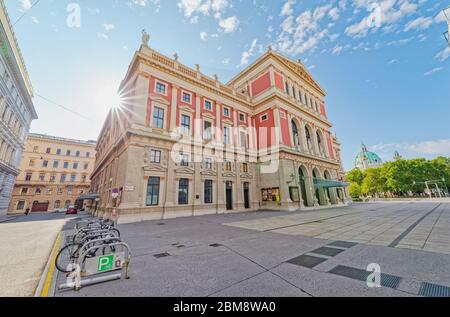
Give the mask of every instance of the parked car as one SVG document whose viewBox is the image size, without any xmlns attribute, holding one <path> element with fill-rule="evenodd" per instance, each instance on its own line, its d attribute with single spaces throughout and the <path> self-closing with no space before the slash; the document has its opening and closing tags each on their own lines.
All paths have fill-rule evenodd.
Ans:
<svg viewBox="0 0 450 317">
<path fill-rule="evenodd" d="M 67 215 L 77 215 L 78 213 L 77 209 L 73 206 L 71 206 L 67 209 L 66 214 Z"/>
</svg>

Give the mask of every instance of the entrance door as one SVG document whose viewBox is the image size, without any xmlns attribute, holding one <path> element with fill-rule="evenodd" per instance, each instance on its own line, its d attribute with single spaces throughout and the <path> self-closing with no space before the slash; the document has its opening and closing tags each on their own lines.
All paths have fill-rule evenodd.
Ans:
<svg viewBox="0 0 450 317">
<path fill-rule="evenodd" d="M 49 202 L 45 202 L 41 203 L 37 201 L 36 200 L 33 204 L 31 212 L 48 212 Z"/>
<path fill-rule="evenodd" d="M 226 184 L 226 206 L 227 210 L 232 210 L 233 208 L 233 201 L 232 197 L 233 191 L 232 183 L 231 181 L 227 181 Z"/>
<path fill-rule="evenodd" d="M 249 209 L 250 207 L 249 190 L 249 183 L 245 182 L 247 183 L 244 183 L 243 188 L 244 186 L 244 199 L 245 209 Z"/>
</svg>

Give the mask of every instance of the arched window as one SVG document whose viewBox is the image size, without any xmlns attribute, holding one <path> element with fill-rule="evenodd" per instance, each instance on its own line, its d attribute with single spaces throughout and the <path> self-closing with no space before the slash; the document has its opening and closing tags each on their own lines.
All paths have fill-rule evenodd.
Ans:
<svg viewBox="0 0 450 317">
<path fill-rule="evenodd" d="M 300 145 L 300 142 L 298 128 L 294 120 L 292 120 L 292 132 L 293 136 L 294 146 L 297 147 Z"/>
<path fill-rule="evenodd" d="M 325 156 L 325 151 L 324 151 L 322 139 L 320 134 L 318 130 L 316 134 L 317 135 L 317 139 L 319 151 L 322 156 Z"/>
<path fill-rule="evenodd" d="M 61 201 L 60 200 L 56 200 L 54 206 L 55 210 L 56 209 L 60 208 L 61 204 Z"/>
<path fill-rule="evenodd" d="M 307 142 L 307 144 L 309 151 L 312 151 L 313 149 L 312 141 L 310 132 L 308 127 L 306 125 L 305 129 L 305 133 Z"/>
<path fill-rule="evenodd" d="M 68 199 L 65 203 L 65 208 L 68 209 L 70 207 L 71 201 L 69 200 Z"/>
</svg>

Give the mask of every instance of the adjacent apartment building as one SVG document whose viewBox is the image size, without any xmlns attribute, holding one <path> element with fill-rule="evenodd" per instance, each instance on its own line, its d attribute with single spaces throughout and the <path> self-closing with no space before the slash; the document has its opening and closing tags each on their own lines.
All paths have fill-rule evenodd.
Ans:
<svg viewBox="0 0 450 317">
<path fill-rule="evenodd" d="M 7 214 L 9 204 L 15 180 L 19 172 L 18 168 L 32 119 L 38 119 L 32 102 L 33 94 L 32 88 L 28 74 L 5 7 L 4 2 L 0 0 L 0 44 L 1 48 L 0 53 L 0 217 Z"/>
<path fill-rule="evenodd" d="M 24 213 L 28 208 L 32 212 L 43 212 L 64 209 L 74 205 L 79 197 L 90 192 L 90 177 L 94 167 L 95 153 L 95 141 L 83 141 L 37 134 L 30 134 L 28 138 L 20 165 L 20 173 L 16 181 L 11 202 L 9 207 L 10 213 Z"/>
<path fill-rule="evenodd" d="M 180 63 L 177 53 L 171 58 L 163 55 L 148 46 L 148 36 L 144 33 L 142 46 L 135 54 L 120 88 L 123 104 L 111 110 L 98 138 L 96 163 L 92 176 L 92 190 L 99 195 L 96 215 L 106 217 L 118 215 L 120 223 L 183 216 L 251 210 L 294 210 L 329 206 L 346 203 L 346 185 L 340 155 L 340 142 L 331 132 L 332 125 L 326 114 L 325 92 L 300 61 L 294 61 L 270 49 L 227 84 L 222 84 L 217 76 L 209 77 L 202 73 L 199 65 L 192 69 Z"/>
</svg>

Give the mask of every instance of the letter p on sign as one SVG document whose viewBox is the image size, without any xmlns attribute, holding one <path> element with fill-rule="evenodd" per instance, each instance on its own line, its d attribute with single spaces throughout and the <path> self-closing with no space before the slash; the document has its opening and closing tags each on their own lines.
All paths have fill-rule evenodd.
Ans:
<svg viewBox="0 0 450 317">
<path fill-rule="evenodd" d="M 105 272 L 113 269 L 114 259 L 114 255 L 110 255 L 108 256 L 104 256 L 99 258 L 98 263 L 98 272 Z"/>
</svg>

